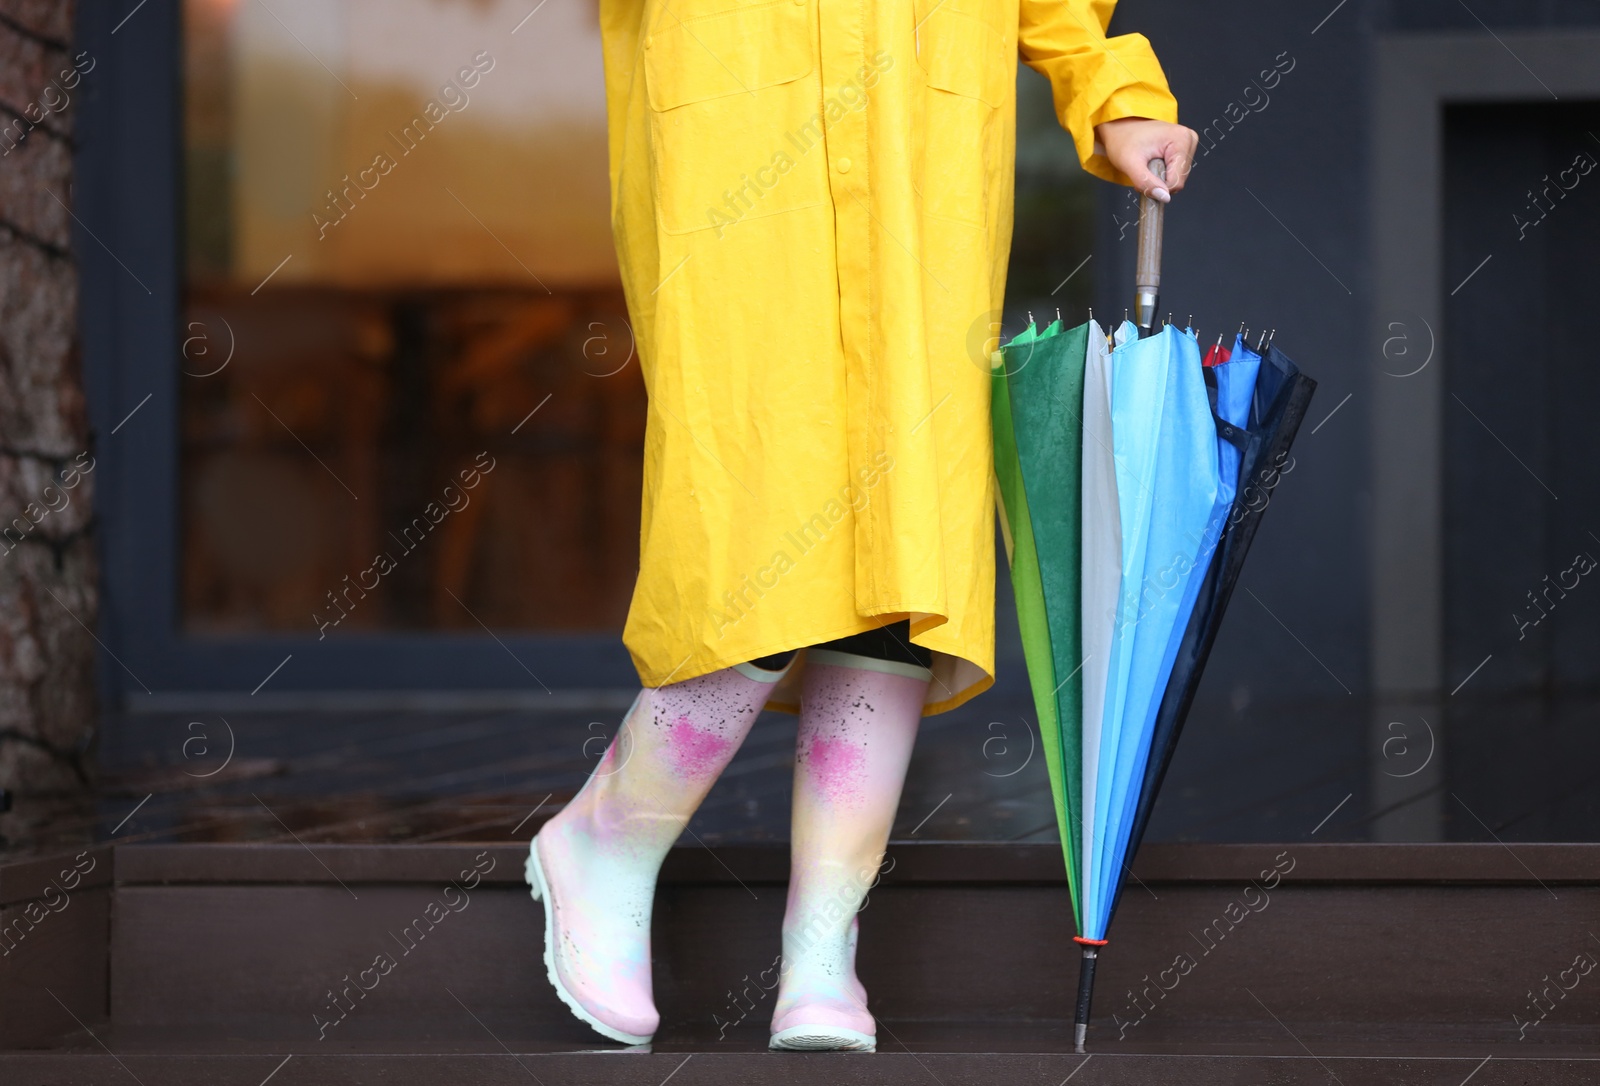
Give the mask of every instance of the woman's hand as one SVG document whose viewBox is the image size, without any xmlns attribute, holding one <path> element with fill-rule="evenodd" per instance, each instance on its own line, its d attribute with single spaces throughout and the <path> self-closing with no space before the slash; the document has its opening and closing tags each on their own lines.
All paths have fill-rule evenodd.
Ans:
<svg viewBox="0 0 1600 1086">
<path fill-rule="evenodd" d="M 1164 203 L 1170 201 L 1170 194 L 1183 188 L 1198 145 L 1198 133 L 1181 125 L 1150 119 L 1130 117 L 1103 123 L 1095 127 L 1096 138 L 1102 146 L 1107 160 L 1130 179 L 1134 188 Z M 1160 158 L 1166 162 L 1166 179 L 1164 183 L 1148 170 L 1148 162 Z"/>
</svg>

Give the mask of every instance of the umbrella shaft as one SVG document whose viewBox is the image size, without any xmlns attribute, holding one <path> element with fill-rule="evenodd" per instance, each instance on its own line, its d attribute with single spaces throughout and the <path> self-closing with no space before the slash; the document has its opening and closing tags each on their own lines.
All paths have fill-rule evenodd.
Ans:
<svg viewBox="0 0 1600 1086">
<path fill-rule="evenodd" d="M 1097 948 L 1084 946 L 1080 964 L 1080 978 L 1075 1017 L 1074 1041 L 1076 1051 L 1083 1051 L 1090 1017 L 1095 972 L 1097 961 Z"/>
<path fill-rule="evenodd" d="M 1158 294 L 1161 280 L 1160 271 L 1164 229 L 1164 205 L 1148 194 L 1141 196 L 1135 279 L 1135 323 L 1145 335 L 1154 331 L 1159 305 Z M 1164 183 L 1166 176 L 1166 164 L 1163 157 L 1149 161 L 1149 170 Z"/>
</svg>

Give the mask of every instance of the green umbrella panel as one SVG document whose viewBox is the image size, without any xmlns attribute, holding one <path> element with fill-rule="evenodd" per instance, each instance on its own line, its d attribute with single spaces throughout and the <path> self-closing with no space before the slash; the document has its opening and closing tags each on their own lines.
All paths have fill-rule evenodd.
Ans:
<svg viewBox="0 0 1600 1086">
<path fill-rule="evenodd" d="M 1081 762 L 1082 702 L 1080 568 L 1081 542 L 1081 454 L 1085 361 L 1090 326 L 1086 324 L 1062 332 L 1058 321 L 1041 334 L 1031 325 L 994 355 L 992 407 L 996 474 L 1020 629 L 1057 818 L 1075 917 L 1081 922 L 1078 864 L 1081 853 Z"/>
</svg>

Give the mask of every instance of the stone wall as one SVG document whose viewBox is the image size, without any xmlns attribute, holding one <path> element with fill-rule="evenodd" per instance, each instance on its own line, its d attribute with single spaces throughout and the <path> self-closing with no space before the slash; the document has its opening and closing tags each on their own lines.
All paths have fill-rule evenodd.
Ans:
<svg viewBox="0 0 1600 1086">
<path fill-rule="evenodd" d="M 0 787 L 12 791 L 18 807 L 0 826 L 13 842 L 52 805 L 44 800 L 84 791 L 87 750 L 95 722 L 94 686 L 97 579 L 92 529 L 94 479 L 77 329 L 78 284 L 75 237 L 93 245 L 86 232 L 73 230 L 72 200 L 74 106 L 92 72 L 93 58 L 77 57 L 71 43 L 74 4 L 63 0 L 0 0 L 0 380 Z"/>
</svg>

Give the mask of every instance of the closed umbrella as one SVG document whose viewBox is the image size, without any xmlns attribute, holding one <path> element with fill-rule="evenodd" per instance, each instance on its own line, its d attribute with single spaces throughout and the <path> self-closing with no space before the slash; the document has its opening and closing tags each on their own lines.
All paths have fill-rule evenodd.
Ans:
<svg viewBox="0 0 1600 1086">
<path fill-rule="evenodd" d="M 1107 791 L 1124 800 L 1121 823 L 1111 814 L 1099 864 L 1086 863 L 1080 892 L 1090 903 L 1077 941 L 1084 943 L 1074 1037 L 1080 1052 L 1086 1039 L 1097 958 L 1123 887 L 1122 875 L 1142 839 L 1160 786 L 1260 518 L 1283 471 L 1289 447 L 1316 385 L 1275 346 L 1262 355 L 1250 350 L 1242 335 L 1208 370 L 1185 357 L 1183 368 L 1202 376 L 1210 409 L 1217 484 L 1185 582 L 1171 573 L 1159 581 L 1160 587 L 1184 585 L 1155 675 L 1158 684 L 1146 728 L 1134 729 L 1126 716 L 1121 723 L 1123 741 L 1131 757 L 1114 763 L 1101 756 L 1100 773 L 1111 773 L 1111 784 L 1097 786 L 1096 797 Z M 1159 607 L 1140 612 L 1134 624 L 1149 627 L 1150 617 L 1166 618 Z M 1191 519 L 1196 505 L 1184 502 L 1168 515 Z M 1126 606 L 1130 568 L 1125 563 L 1121 596 Z M 1127 501 L 1121 502 L 1122 531 L 1128 532 Z M 1170 325 L 1158 336 L 1140 342 L 1148 343 L 1174 332 Z M 1114 727 L 1109 704 L 1106 728 Z M 1086 856 L 1091 835 L 1085 831 Z M 1139 687 L 1137 671 L 1130 684 Z"/>
<path fill-rule="evenodd" d="M 1078 931 L 1088 954 L 1104 943 L 1129 845 L 1156 716 L 1186 619 L 1206 566 L 1200 558 L 1222 485 L 1211 399 L 1193 334 L 1171 327 L 1143 340 L 1126 321 L 1111 339 L 1092 324 L 1049 335 L 1031 325 L 993 357 L 995 464 L 1017 607 Z"/>
<path fill-rule="evenodd" d="M 1158 297 L 1161 206 L 1143 201 L 1135 298 L 1139 326 L 1126 322 L 1110 337 L 1093 323 L 1064 331 L 1059 320 L 1041 332 L 1032 324 L 992 356 L 995 471 L 1025 656 L 1038 717 L 1082 957 L 1074 1036 L 1080 1051 L 1086 1038 L 1096 963 L 1121 894 L 1124 872 L 1138 846 L 1247 550 L 1315 385 L 1276 348 L 1252 350 L 1240 335 L 1230 351 L 1215 347 L 1203 359 L 1192 329 L 1153 328 Z"/>
</svg>

